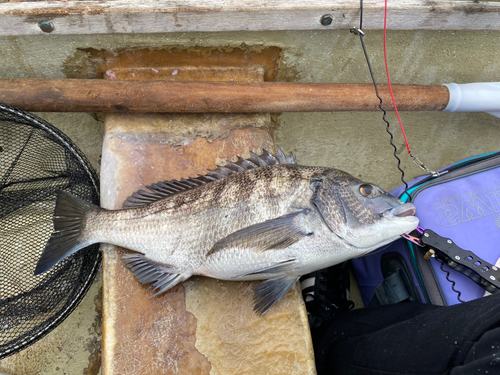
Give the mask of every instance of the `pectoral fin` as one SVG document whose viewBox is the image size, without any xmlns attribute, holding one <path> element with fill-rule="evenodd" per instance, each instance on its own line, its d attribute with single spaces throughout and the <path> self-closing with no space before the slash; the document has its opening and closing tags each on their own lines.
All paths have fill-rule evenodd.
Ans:
<svg viewBox="0 0 500 375">
<path fill-rule="evenodd" d="M 223 250 L 236 248 L 247 249 L 252 249 L 255 251 L 265 251 L 275 249 L 283 249 L 290 246 L 306 236 L 314 233 L 308 229 L 304 219 L 310 210 L 301 210 L 301 211 L 285 215 L 278 218 L 259 223 L 237 231 L 222 239 L 216 242 L 207 254 L 207 257 Z"/>
<path fill-rule="evenodd" d="M 231 278 L 236 280 L 247 276 L 254 275 L 262 275 L 272 273 L 272 274 L 283 273 L 291 271 L 296 264 L 297 260 L 292 258 L 292 259 L 285 260 L 268 267 L 263 268 L 250 272 L 233 277 Z M 266 277 L 262 277 L 263 280 Z"/>
<path fill-rule="evenodd" d="M 257 286 L 254 293 L 254 310 L 257 314 L 262 315 L 266 313 L 269 309 L 285 295 L 298 279 L 297 277 L 285 276 L 287 277 L 266 280 Z"/>
</svg>

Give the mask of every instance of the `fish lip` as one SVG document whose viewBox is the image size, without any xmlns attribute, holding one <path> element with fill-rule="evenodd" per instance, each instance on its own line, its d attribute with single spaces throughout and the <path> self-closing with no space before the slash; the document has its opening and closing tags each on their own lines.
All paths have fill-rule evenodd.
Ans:
<svg viewBox="0 0 500 375">
<path fill-rule="evenodd" d="M 416 212 L 416 208 L 413 204 L 409 203 L 405 203 L 395 208 L 389 209 L 383 212 L 383 216 L 389 218 L 399 218 L 412 217 L 414 216 Z"/>
</svg>

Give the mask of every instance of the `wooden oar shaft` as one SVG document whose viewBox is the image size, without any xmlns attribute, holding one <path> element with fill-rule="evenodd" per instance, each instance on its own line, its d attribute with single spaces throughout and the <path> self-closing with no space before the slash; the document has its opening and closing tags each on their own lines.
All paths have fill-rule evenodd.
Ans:
<svg viewBox="0 0 500 375">
<path fill-rule="evenodd" d="M 373 85 L 368 84 L 312 83 L 280 83 L 274 82 L 254 83 L 220 82 L 188 82 L 66 79 L 0 79 L 0 102 L 30 111 L 43 112 L 120 112 L 137 113 L 166 112 L 191 113 L 213 112 L 217 113 L 300 112 L 363 111 L 378 110 L 379 101 L 376 96 Z M 392 85 L 398 109 L 404 111 L 426 111 L 441 110 L 445 108 L 449 99 L 448 88 L 443 86 L 407 85 Z M 387 85 L 380 85 L 379 89 L 385 110 L 393 110 Z"/>
</svg>

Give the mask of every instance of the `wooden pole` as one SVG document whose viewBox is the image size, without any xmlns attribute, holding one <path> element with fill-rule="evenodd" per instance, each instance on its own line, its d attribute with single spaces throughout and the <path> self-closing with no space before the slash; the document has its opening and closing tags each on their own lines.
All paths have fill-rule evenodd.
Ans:
<svg viewBox="0 0 500 375">
<path fill-rule="evenodd" d="M 309 83 L 278 83 L 274 82 L 254 83 L 222 82 L 186 82 L 66 79 L 0 79 L 0 102 L 29 111 L 42 112 L 106 112 L 149 113 L 156 112 L 199 113 L 210 112 L 214 113 L 305 112 L 358 111 L 377 111 L 379 103 L 372 84 Z M 444 110 L 449 99 L 449 92 L 446 86 L 392 85 L 399 111 L 423 111 Z M 379 89 L 385 110 L 394 110 L 386 85 L 380 85 Z"/>
</svg>

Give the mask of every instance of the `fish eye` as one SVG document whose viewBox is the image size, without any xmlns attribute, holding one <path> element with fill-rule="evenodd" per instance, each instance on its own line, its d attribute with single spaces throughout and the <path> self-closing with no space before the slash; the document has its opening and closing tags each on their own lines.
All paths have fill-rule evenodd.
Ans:
<svg viewBox="0 0 500 375">
<path fill-rule="evenodd" d="M 374 197 L 376 195 L 376 191 L 373 186 L 369 185 L 361 185 L 359 191 L 360 189 L 360 193 L 364 196 L 370 198 Z"/>
</svg>

